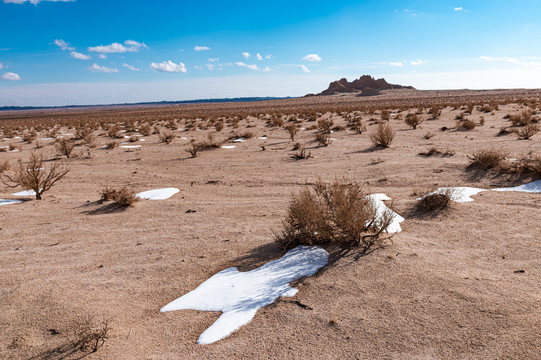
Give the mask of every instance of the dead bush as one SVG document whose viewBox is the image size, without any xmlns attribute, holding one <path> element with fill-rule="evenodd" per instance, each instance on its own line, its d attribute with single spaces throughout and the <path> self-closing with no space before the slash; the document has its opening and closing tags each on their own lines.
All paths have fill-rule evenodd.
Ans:
<svg viewBox="0 0 541 360">
<path fill-rule="evenodd" d="M 425 210 L 432 211 L 442 211 L 448 209 L 452 203 L 453 196 L 455 191 L 454 188 L 448 187 L 450 188 L 445 188 L 439 191 L 433 191 L 428 193 L 421 197 L 418 203 L 418 207 Z"/>
<path fill-rule="evenodd" d="M 327 119 L 321 118 L 317 120 L 317 129 L 321 131 L 324 134 L 330 134 L 332 129 L 334 125 L 334 121 L 331 119 Z"/>
<path fill-rule="evenodd" d="M 152 133 L 152 128 L 150 124 L 148 123 L 143 123 L 139 128 L 139 132 L 144 136 L 150 136 Z"/>
<path fill-rule="evenodd" d="M 295 137 L 299 130 L 297 126 L 295 124 L 291 124 L 285 127 L 287 128 L 284 128 L 288 131 L 291 141 L 294 141 L 295 139 Z"/>
<path fill-rule="evenodd" d="M 118 148 L 119 144 L 117 141 L 111 141 L 106 144 L 106 149 L 113 149 Z"/>
<path fill-rule="evenodd" d="M 100 196 L 100 202 L 107 201 L 112 201 L 116 204 L 120 206 L 133 206 L 141 200 L 132 189 L 124 187 L 120 189 L 116 189 L 108 187 L 106 187 L 100 191 L 101 198 Z"/>
<path fill-rule="evenodd" d="M 158 136 L 161 142 L 168 144 L 172 143 L 175 138 L 176 137 L 172 131 L 166 130 L 164 131 L 162 131 Z"/>
<path fill-rule="evenodd" d="M 422 122 L 422 120 L 420 116 L 416 114 L 408 113 L 410 114 L 407 114 L 404 121 L 405 121 L 405 123 L 413 129 L 416 129 L 418 125 Z"/>
<path fill-rule="evenodd" d="M 107 131 L 107 136 L 113 138 L 121 138 L 122 136 L 120 133 L 121 128 L 119 124 L 112 124 Z"/>
<path fill-rule="evenodd" d="M 82 351 L 96 352 L 100 347 L 104 345 L 105 341 L 109 339 L 109 333 L 111 329 L 110 324 L 110 320 L 104 320 L 100 322 L 97 321 L 92 317 L 87 316 L 80 319 L 76 320 L 72 332 L 69 336 L 69 339 L 75 349 Z"/>
<path fill-rule="evenodd" d="M 294 152 L 291 156 L 292 159 L 297 160 L 307 159 L 311 157 L 311 151 L 307 151 L 304 145 L 300 145 L 300 143 L 298 147 L 297 146 L 294 147 L 295 153 Z"/>
<path fill-rule="evenodd" d="M 22 135 L 22 139 L 26 142 L 28 143 L 32 143 L 35 139 L 37 136 L 37 135 L 36 131 L 32 130 L 30 130 Z"/>
<path fill-rule="evenodd" d="M 199 142 L 193 141 L 188 144 L 188 148 L 184 150 L 187 152 L 191 155 L 192 158 L 195 158 L 200 150 L 201 150 L 201 145 Z"/>
<path fill-rule="evenodd" d="M 507 154 L 502 150 L 488 149 L 490 150 L 479 150 L 474 153 L 470 156 L 467 157 L 471 160 L 470 166 L 477 166 L 486 169 L 500 169 L 504 164 Z"/>
<path fill-rule="evenodd" d="M 380 123 L 377 128 L 374 132 L 370 134 L 370 138 L 375 147 L 379 147 L 388 148 L 392 142 L 395 136 L 395 133 L 390 125 L 386 123 Z"/>
<path fill-rule="evenodd" d="M 362 246 L 367 249 L 376 244 L 393 220 L 393 212 L 387 211 L 382 217 L 378 217 L 377 210 L 373 202 L 369 199 L 359 183 L 345 181 L 336 181 L 330 185 L 318 180 L 312 189 L 304 188 L 298 193 L 293 195 L 290 201 L 286 216 L 282 223 L 281 231 L 275 234 L 275 241 L 284 248 L 292 248 L 299 245 L 340 244 L 346 244 L 350 246 Z"/>
<path fill-rule="evenodd" d="M 538 133 L 540 129 L 539 125 L 531 123 L 529 123 L 529 124 L 521 128 L 517 129 L 516 128 L 514 132 L 519 136 L 519 138 L 526 140 L 530 139 L 532 136 Z"/>
<path fill-rule="evenodd" d="M 75 141 L 71 139 L 67 138 L 60 138 L 55 141 L 54 146 L 56 150 L 57 154 L 61 156 L 64 155 L 69 159 L 75 146 Z"/>
<path fill-rule="evenodd" d="M 476 128 L 476 123 L 472 120 L 465 118 L 461 119 L 463 120 L 457 121 L 456 127 L 458 131 L 468 131 L 472 130 Z"/>
<path fill-rule="evenodd" d="M 95 134 L 92 133 L 86 134 L 83 139 L 83 143 L 90 148 L 94 148 L 97 147 L 97 137 Z"/>
<path fill-rule="evenodd" d="M 50 189 L 55 183 L 59 181 L 67 175 L 69 171 L 68 167 L 55 162 L 47 169 L 45 168 L 43 163 L 44 159 L 41 153 L 32 152 L 28 161 L 24 163 L 19 159 L 18 168 L 13 171 L 7 171 L 2 174 L 1 179 L 3 184 L 11 188 L 19 186 L 27 190 L 34 190 L 37 201 L 42 199 L 42 194 Z"/>
<path fill-rule="evenodd" d="M 328 146 L 332 143 L 332 139 L 331 138 L 328 134 L 322 133 L 318 133 L 316 136 L 316 140 L 320 146 L 324 146 L 324 147 Z"/>
</svg>

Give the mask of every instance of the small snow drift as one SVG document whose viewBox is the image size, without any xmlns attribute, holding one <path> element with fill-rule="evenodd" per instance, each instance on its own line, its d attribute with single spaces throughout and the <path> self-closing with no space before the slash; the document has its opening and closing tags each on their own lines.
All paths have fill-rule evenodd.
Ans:
<svg viewBox="0 0 541 360">
<path fill-rule="evenodd" d="M 236 147 L 235 145 L 222 145 L 221 148 L 226 149 L 232 149 Z"/>
<path fill-rule="evenodd" d="M 20 203 L 24 202 L 20 200 L 4 199 L 0 199 L 0 206 L 3 205 L 8 205 L 12 204 Z"/>
<path fill-rule="evenodd" d="M 122 148 L 131 149 L 141 148 L 143 146 L 141 145 L 122 145 L 118 147 Z"/>
<path fill-rule="evenodd" d="M 394 233 L 402 231 L 400 224 L 406 219 L 387 207 L 382 201 L 385 201 L 393 200 L 385 194 L 380 193 L 373 194 L 367 196 L 366 198 L 372 201 L 376 209 L 376 214 L 377 218 L 381 220 L 386 212 L 388 211 L 392 214 L 393 218 L 392 223 L 387 227 L 387 233 Z"/>
<path fill-rule="evenodd" d="M 171 197 L 175 194 L 179 192 L 180 190 L 176 188 L 164 188 L 160 189 L 155 189 L 142 192 L 136 194 L 137 197 L 142 199 L 153 200 L 162 200 L 167 199 Z"/>
<path fill-rule="evenodd" d="M 160 310 L 161 312 L 190 309 L 204 311 L 219 311 L 223 313 L 210 327 L 201 334 L 198 340 L 198 344 L 208 344 L 221 340 L 251 321 L 258 309 L 270 304 L 282 296 L 294 296 L 298 290 L 289 286 L 291 281 L 314 274 L 327 263 L 329 254 L 323 249 L 317 246 L 299 246 L 287 252 L 282 258 L 267 263 L 259 268 L 246 272 L 240 272 L 234 267 L 226 269 L 214 275 L 192 291 L 168 304 Z"/>
<path fill-rule="evenodd" d="M 27 191 L 22 191 L 10 194 L 13 196 L 35 196 L 36 194 L 34 190 L 25 190 Z"/>
<path fill-rule="evenodd" d="M 426 196 L 434 194 L 443 194 L 449 189 L 453 190 L 452 200 L 455 202 L 471 202 L 474 200 L 470 197 L 476 195 L 479 193 L 485 191 L 500 191 L 498 192 L 507 191 L 521 192 L 536 193 L 541 193 L 541 180 L 537 180 L 532 182 L 518 186 L 514 187 L 503 188 L 489 189 L 484 189 L 468 187 L 445 187 L 439 188 L 435 191 L 429 194 L 425 195 Z M 421 201 L 423 197 L 416 199 Z"/>
</svg>

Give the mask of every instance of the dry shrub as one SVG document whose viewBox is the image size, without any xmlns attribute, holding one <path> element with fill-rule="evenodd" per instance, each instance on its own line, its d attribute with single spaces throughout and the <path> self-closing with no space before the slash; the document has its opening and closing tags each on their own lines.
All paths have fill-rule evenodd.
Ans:
<svg viewBox="0 0 541 360">
<path fill-rule="evenodd" d="M 184 150 L 190 154 L 192 158 L 195 158 L 200 150 L 201 150 L 201 145 L 199 142 L 193 141 L 188 145 L 188 148 Z"/>
<path fill-rule="evenodd" d="M 92 133 L 86 134 L 83 139 L 83 143 L 90 148 L 95 148 L 97 145 L 97 137 L 95 134 Z"/>
<path fill-rule="evenodd" d="M 427 151 L 418 153 L 418 155 L 428 157 L 437 155 L 440 156 L 444 157 L 449 156 L 454 156 L 455 154 L 455 152 L 449 149 L 444 151 L 441 150 L 436 147 L 432 147 Z"/>
<path fill-rule="evenodd" d="M 334 125 L 334 121 L 331 119 L 326 119 L 322 118 L 317 120 L 317 129 L 321 131 L 324 134 L 330 134 L 332 129 Z"/>
<path fill-rule="evenodd" d="M 170 144 L 175 138 L 176 137 L 172 131 L 166 130 L 162 132 L 158 135 L 158 136 L 161 142 L 162 142 L 166 144 Z"/>
<path fill-rule="evenodd" d="M 366 127 L 365 125 L 360 118 L 358 119 L 356 119 L 352 120 L 351 125 L 352 129 L 358 134 L 362 134 L 364 130 L 365 131 L 366 131 Z"/>
<path fill-rule="evenodd" d="M 476 123 L 472 120 L 465 118 L 457 122 L 456 126 L 457 128 L 457 130 L 468 131 L 472 130 L 476 128 Z"/>
<path fill-rule="evenodd" d="M 100 202 L 107 201 L 113 201 L 117 204 L 121 206 L 134 206 L 137 202 L 141 200 L 136 194 L 133 190 L 125 187 L 121 189 L 117 189 L 106 187 L 100 192 L 101 197 L 100 198 Z"/>
<path fill-rule="evenodd" d="M 363 190 L 361 184 L 354 182 L 350 183 L 345 180 L 327 184 L 320 180 L 311 188 L 305 188 L 292 196 L 286 216 L 282 223 L 282 230 L 275 235 L 275 241 L 284 248 L 292 248 L 299 245 L 337 244 L 346 244 L 350 246 L 362 246 L 367 249 L 377 243 L 381 235 L 388 227 L 392 223 L 393 215 L 391 211 L 387 211 L 380 219 L 377 215 L 377 210 L 373 202 L 366 198 L 367 194 Z"/>
<path fill-rule="evenodd" d="M 117 141 L 111 141 L 106 144 L 106 149 L 113 149 L 118 148 L 119 144 Z"/>
<path fill-rule="evenodd" d="M 4 162 L 0 162 L 0 174 L 1 174 L 6 171 L 10 169 L 9 161 L 5 160 Z"/>
<path fill-rule="evenodd" d="M 390 117 L 390 112 L 388 110 L 384 109 L 385 110 L 381 110 L 381 119 L 385 121 L 389 121 Z"/>
<path fill-rule="evenodd" d="M 293 149 L 297 151 L 291 155 L 291 158 L 295 160 L 298 160 L 307 159 L 311 157 L 311 151 L 307 151 L 304 145 L 301 145 L 297 143 L 294 147 L 295 148 Z"/>
<path fill-rule="evenodd" d="M 421 117 L 416 114 L 408 113 L 410 114 L 407 114 L 404 121 L 409 126 L 413 128 L 411 129 L 416 129 L 417 127 L 422 121 Z"/>
<path fill-rule="evenodd" d="M 450 188 L 443 189 L 437 192 L 432 191 L 422 196 L 418 202 L 418 207 L 423 208 L 421 209 L 432 211 L 442 211 L 448 209 L 452 203 L 453 196 L 455 191 L 454 188 L 448 187 Z"/>
<path fill-rule="evenodd" d="M 526 140 L 530 139 L 532 136 L 538 133 L 540 129 L 539 125 L 531 123 L 529 123 L 529 124 L 521 128 L 517 129 L 514 131 L 519 137 L 520 138 Z"/>
<path fill-rule="evenodd" d="M 139 137 L 135 135 L 131 135 L 128 140 L 128 141 L 134 143 L 132 142 L 137 142 L 139 141 Z"/>
<path fill-rule="evenodd" d="M 502 150 L 488 149 L 490 150 L 479 150 L 468 157 L 471 161 L 470 166 L 477 166 L 486 169 L 494 169 L 498 170 L 505 166 L 505 161 L 507 154 Z"/>
<path fill-rule="evenodd" d="M 221 132 L 223 130 L 224 126 L 224 125 L 223 121 L 217 121 L 214 125 L 215 129 L 217 132 Z"/>
<path fill-rule="evenodd" d="M 152 128 L 150 124 L 149 123 L 145 123 L 140 126 L 139 131 L 143 136 L 150 136 L 152 133 Z"/>
<path fill-rule="evenodd" d="M 295 137 L 299 130 L 297 126 L 295 124 L 291 124 L 287 126 L 285 128 L 288 132 L 290 136 L 291 141 L 294 141 L 295 139 Z"/>
<path fill-rule="evenodd" d="M 515 161 L 511 161 L 505 164 L 504 171 L 512 173 L 520 173 L 518 174 L 527 173 L 534 173 L 537 177 L 541 177 L 541 156 L 536 156 L 531 154 L 529 155 L 521 157 Z"/>
<path fill-rule="evenodd" d="M 32 130 L 27 132 L 22 135 L 22 139 L 26 142 L 31 143 L 34 141 L 37 136 L 37 135 L 36 131 Z"/>
<path fill-rule="evenodd" d="M 109 339 L 110 325 L 110 320 L 105 320 L 98 322 L 92 317 L 87 316 L 75 321 L 74 328 L 70 337 L 70 341 L 75 350 L 95 352 Z"/>
<path fill-rule="evenodd" d="M 388 148 L 392 142 L 395 136 L 395 133 L 390 125 L 386 123 L 380 123 L 377 128 L 374 132 L 370 134 L 370 138 L 375 147 L 379 147 Z"/>
<path fill-rule="evenodd" d="M 324 146 L 324 147 L 328 146 L 332 143 L 332 139 L 331 138 L 328 134 L 322 133 L 318 133 L 316 136 L 316 140 L 320 146 Z"/>
<path fill-rule="evenodd" d="M 75 144 L 74 140 L 67 138 L 60 138 L 55 141 L 54 146 L 56 150 L 57 154 L 61 156 L 64 155 L 69 159 L 75 146 Z"/>
<path fill-rule="evenodd" d="M 441 115 L 442 109 L 436 106 L 432 106 L 430 110 L 431 119 L 438 119 Z"/>
<path fill-rule="evenodd" d="M 122 136 L 120 133 L 121 128 L 119 124 L 112 124 L 107 131 L 107 136 L 113 138 L 121 138 Z"/>
<path fill-rule="evenodd" d="M 44 159 L 41 153 L 32 152 L 28 161 L 24 164 L 20 159 L 18 163 L 18 168 L 11 172 L 7 171 L 2 174 L 1 179 L 3 184 L 11 188 L 19 186 L 25 189 L 35 191 L 37 201 L 42 199 L 42 194 L 50 189 L 55 183 L 59 181 L 68 174 L 69 168 L 58 163 L 53 163 L 48 170 L 43 166 Z"/>
</svg>

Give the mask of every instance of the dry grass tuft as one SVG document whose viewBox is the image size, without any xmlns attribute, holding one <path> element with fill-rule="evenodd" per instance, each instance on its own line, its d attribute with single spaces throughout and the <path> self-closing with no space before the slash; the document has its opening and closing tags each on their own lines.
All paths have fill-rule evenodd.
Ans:
<svg viewBox="0 0 541 360">
<path fill-rule="evenodd" d="M 95 352 L 104 345 L 105 341 L 109 339 L 109 333 L 111 329 L 110 324 L 110 320 L 104 320 L 100 322 L 95 321 L 93 317 L 88 317 L 88 316 L 75 321 L 73 332 L 70 336 L 70 341 L 75 350 Z"/>
<path fill-rule="evenodd" d="M 421 198 L 418 202 L 418 207 L 424 210 L 427 210 L 435 212 L 439 212 L 448 209 L 452 203 L 453 196 L 455 190 L 452 188 L 447 188 L 438 192 L 430 192 L 421 197 Z"/>
<path fill-rule="evenodd" d="M 408 113 L 405 118 L 405 123 L 413 129 L 416 129 L 419 124 L 422 123 L 422 120 L 420 116 L 416 114 L 410 113 Z"/>
<path fill-rule="evenodd" d="M 461 131 L 468 131 L 472 130 L 476 128 L 476 123 L 472 120 L 466 118 L 462 118 L 464 119 L 457 121 L 456 128 Z"/>
<path fill-rule="evenodd" d="M 324 146 L 324 147 L 328 146 L 332 143 L 332 139 L 331 138 L 328 134 L 324 133 L 318 133 L 316 136 L 316 140 L 320 146 Z"/>
<path fill-rule="evenodd" d="M 108 187 L 105 187 L 101 192 L 100 202 L 107 201 L 114 201 L 117 205 L 124 206 L 133 206 L 141 200 L 136 194 L 133 190 L 125 187 L 121 189 L 116 189 Z"/>
<path fill-rule="evenodd" d="M 493 169 L 498 170 L 505 166 L 504 165 L 507 154 L 502 150 L 488 149 L 490 150 L 479 150 L 468 157 L 471 161 L 470 166 L 477 166 L 486 169 Z"/>
<path fill-rule="evenodd" d="M 55 141 L 54 146 L 58 155 L 60 156 L 65 155 L 69 159 L 75 146 L 75 141 L 71 139 L 67 138 L 60 138 Z"/>
<path fill-rule="evenodd" d="M 532 136 L 538 133 L 540 129 L 539 125 L 531 123 L 529 123 L 523 127 L 519 128 L 514 131 L 519 137 L 520 138 L 526 140 L 530 139 Z"/>
<path fill-rule="evenodd" d="M 172 143 L 176 136 L 175 135 L 172 131 L 168 130 L 164 130 L 166 131 L 162 131 L 158 136 L 161 142 L 168 144 Z"/>
</svg>

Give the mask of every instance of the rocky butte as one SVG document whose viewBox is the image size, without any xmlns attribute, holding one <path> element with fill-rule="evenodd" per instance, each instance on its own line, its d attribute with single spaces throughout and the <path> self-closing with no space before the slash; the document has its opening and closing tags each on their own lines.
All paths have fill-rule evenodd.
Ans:
<svg viewBox="0 0 541 360">
<path fill-rule="evenodd" d="M 307 96 L 331 95 L 343 93 L 359 93 L 358 96 L 367 96 L 378 95 L 381 90 L 398 89 L 415 89 L 411 86 L 405 86 L 394 84 L 389 84 L 384 78 L 376 79 L 369 75 L 363 75 L 358 79 L 348 82 L 346 78 L 331 82 L 327 89 L 318 94 L 308 94 Z"/>
</svg>

